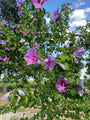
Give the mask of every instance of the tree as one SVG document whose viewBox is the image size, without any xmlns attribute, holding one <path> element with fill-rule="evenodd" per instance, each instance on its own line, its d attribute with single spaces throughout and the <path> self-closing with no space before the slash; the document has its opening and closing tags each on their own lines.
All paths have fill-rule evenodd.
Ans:
<svg viewBox="0 0 90 120">
<path fill-rule="evenodd" d="M 10 91 L 6 98 L 9 96 L 10 103 L 3 111 L 3 106 L 0 110 L 4 112 L 6 109 L 9 111 L 17 112 L 15 111 L 21 106 L 28 107 L 32 108 L 33 106 L 35 108 L 39 106 L 40 107 L 40 111 L 32 118 L 32 120 L 39 119 L 39 116 L 41 120 L 47 119 L 50 120 L 56 119 L 59 120 L 62 115 L 66 118 L 79 119 L 83 118 L 88 119 L 89 117 L 88 113 L 89 113 L 90 108 L 88 106 L 88 95 L 86 92 L 86 88 L 82 80 L 80 80 L 80 70 L 83 66 L 81 62 L 83 58 L 84 51 L 86 44 L 86 40 L 87 36 L 85 35 L 81 37 L 79 35 L 79 39 L 76 39 L 76 33 L 74 32 L 67 32 L 68 27 L 69 23 L 69 14 L 71 13 L 71 9 L 69 8 L 69 4 L 63 4 L 60 13 L 58 9 L 54 12 L 54 19 L 50 18 L 50 22 L 49 27 L 46 23 L 45 15 L 48 17 L 50 17 L 48 13 L 46 13 L 45 9 L 42 8 L 43 1 L 38 1 L 37 4 L 30 1 L 29 9 L 28 7 L 27 9 L 28 4 L 27 3 L 23 3 L 22 7 L 19 9 L 22 13 L 20 17 L 22 20 L 22 22 L 14 26 L 13 30 L 8 29 L 8 26 L 4 25 L 0 23 L 1 27 L 3 28 L 2 31 L 6 36 L 6 44 L 10 49 L 10 51 L 7 51 L 3 50 L 3 46 L 1 46 L 2 50 L 1 57 L 6 55 L 9 59 L 9 63 L 3 65 L 3 61 L 1 61 L 3 66 L 7 68 L 8 68 L 9 74 L 13 75 L 13 72 L 16 73 L 16 77 L 19 74 L 21 78 L 25 77 L 27 74 L 27 76 L 31 76 L 35 79 L 36 85 L 34 88 L 34 92 L 32 93 L 29 87 L 27 89 L 23 95 L 19 94 L 18 89 L 16 89 L 12 91 Z M 68 40 L 70 41 L 69 42 L 68 46 L 64 44 Z M 18 100 L 18 95 L 22 95 L 21 96 Z M 38 6 L 41 9 L 37 9 Z M 18 67 L 18 73 L 16 70 Z M 80 42 L 84 44 L 77 43 Z M 84 30 L 82 27 L 82 31 Z M 46 80 L 43 79 L 46 78 Z M 8 95 L 10 94 L 11 96 Z"/>
<path fill-rule="evenodd" d="M 0 12 L 1 10 L 0 15 L 0 19 L 4 18 L 5 19 L 8 21 L 8 24 L 13 25 L 13 24 L 17 24 L 20 20 L 19 16 L 18 15 L 18 8 L 16 7 L 17 1 L 15 0 L 0 0 Z"/>
<path fill-rule="evenodd" d="M 11 25 L 17 24 L 20 20 L 19 16 L 18 15 L 18 8 L 16 6 L 17 3 L 16 0 L 1 0 L 0 3 L 0 8 L 1 10 L 0 15 L 0 19 L 4 18 L 4 19 L 8 21 L 8 25 L 10 26 Z M 7 85 L 6 81 L 3 85 L 3 92 L 6 93 L 7 91 Z M 9 77 L 8 76 L 8 70 L 6 67 L 5 72 L 5 76 Z"/>
</svg>

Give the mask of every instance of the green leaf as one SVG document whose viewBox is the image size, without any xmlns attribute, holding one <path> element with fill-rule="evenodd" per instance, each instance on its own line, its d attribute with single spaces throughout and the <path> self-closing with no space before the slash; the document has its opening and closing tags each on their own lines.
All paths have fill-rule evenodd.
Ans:
<svg viewBox="0 0 90 120">
<path fill-rule="evenodd" d="M 75 96 L 77 93 L 76 89 L 74 88 L 73 87 L 70 91 L 70 94 L 73 96 Z"/>
<path fill-rule="evenodd" d="M 41 66 L 44 67 L 45 66 L 45 62 L 43 61 L 41 61 Z"/>
</svg>

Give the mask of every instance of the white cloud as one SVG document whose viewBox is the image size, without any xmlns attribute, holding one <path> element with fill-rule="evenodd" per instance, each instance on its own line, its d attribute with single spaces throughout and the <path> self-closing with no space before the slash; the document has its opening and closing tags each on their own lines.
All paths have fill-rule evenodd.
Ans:
<svg viewBox="0 0 90 120">
<path fill-rule="evenodd" d="M 71 22 L 69 23 L 70 27 L 84 26 L 87 24 L 86 19 L 87 15 L 86 12 L 90 10 L 87 8 L 85 9 L 78 9 L 73 12 L 72 15 L 70 15 Z"/>
<path fill-rule="evenodd" d="M 50 19 L 50 18 L 45 17 L 47 25 L 48 23 L 49 25 Z"/>
<path fill-rule="evenodd" d="M 78 8 L 80 6 L 84 5 L 86 3 L 84 1 L 80 0 L 79 0 L 76 2 L 75 0 L 74 7 Z"/>
<path fill-rule="evenodd" d="M 72 19 L 78 20 L 85 19 L 86 18 L 85 11 L 84 9 L 77 9 L 77 11 L 76 9 L 70 17 Z"/>
<path fill-rule="evenodd" d="M 82 20 L 78 21 L 79 20 L 75 21 L 74 20 L 71 24 L 70 22 L 70 27 L 79 26 L 85 26 L 87 22 L 85 21 L 87 20 Z"/>
<path fill-rule="evenodd" d="M 85 11 L 86 12 L 90 12 L 90 8 L 86 8 Z"/>
<path fill-rule="evenodd" d="M 84 76 L 87 76 L 89 79 L 89 75 L 86 74 L 87 70 L 87 68 L 83 68 L 82 70 L 81 68 L 81 74 L 80 78 L 83 79 L 84 79 Z"/>
</svg>

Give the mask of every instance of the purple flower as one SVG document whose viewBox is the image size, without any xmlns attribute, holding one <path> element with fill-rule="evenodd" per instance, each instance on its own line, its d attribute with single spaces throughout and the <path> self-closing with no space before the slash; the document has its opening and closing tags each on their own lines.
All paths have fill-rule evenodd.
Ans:
<svg viewBox="0 0 90 120">
<path fill-rule="evenodd" d="M 65 70 L 65 66 L 64 65 L 60 63 L 61 64 L 59 64 L 62 69 Z"/>
<path fill-rule="evenodd" d="M 56 64 L 56 62 L 53 56 L 49 56 L 48 59 L 44 59 L 45 65 L 47 65 L 43 68 L 46 69 L 50 69 L 50 70 L 54 69 L 54 67 Z"/>
<path fill-rule="evenodd" d="M 33 34 L 35 37 L 37 33 L 35 32 Z"/>
<path fill-rule="evenodd" d="M 0 42 L 2 45 L 6 45 L 6 40 L 1 40 Z"/>
<path fill-rule="evenodd" d="M 37 48 L 40 43 L 37 43 L 37 40 L 33 45 L 33 47 Z"/>
<path fill-rule="evenodd" d="M 20 3 L 17 3 L 16 7 L 19 7 L 17 8 L 21 7 L 21 4 Z"/>
<path fill-rule="evenodd" d="M 4 100 L 8 98 L 10 94 L 10 92 L 6 93 L 1 99 L 2 100 Z"/>
<path fill-rule="evenodd" d="M 80 85 L 79 87 L 78 82 L 77 80 L 76 83 L 78 86 L 76 86 L 76 90 L 81 97 L 84 93 L 84 91 L 82 90 L 80 86 L 81 86 L 86 90 L 88 89 L 84 86 L 84 81 L 82 79 L 80 82 Z"/>
<path fill-rule="evenodd" d="M 37 64 L 38 60 L 39 53 L 37 56 L 36 51 L 34 48 L 30 48 L 27 52 L 25 56 L 24 57 L 25 61 L 26 59 L 27 65 L 33 64 Z"/>
<path fill-rule="evenodd" d="M 81 79 L 80 84 L 86 91 L 87 89 L 84 85 L 84 81 L 82 80 Z"/>
<path fill-rule="evenodd" d="M 25 94 L 22 90 L 18 90 L 18 92 L 20 96 L 24 96 Z"/>
<path fill-rule="evenodd" d="M 62 77 L 61 76 L 58 80 L 58 82 L 56 84 L 57 90 L 60 92 L 67 92 L 67 88 L 66 90 L 67 87 L 64 85 L 69 84 L 69 81 L 65 79 Z"/>
<path fill-rule="evenodd" d="M 60 19 L 61 16 L 59 15 L 56 19 L 56 21 Z"/>
<path fill-rule="evenodd" d="M 81 86 L 76 86 L 76 90 L 81 97 L 84 93 L 83 89 L 82 91 L 80 87 Z"/>
<path fill-rule="evenodd" d="M 24 30 L 26 31 L 23 31 L 23 34 L 26 35 L 28 34 L 28 31 Z"/>
<path fill-rule="evenodd" d="M 11 25 L 11 29 L 14 29 L 16 27 L 12 26 Z"/>
<path fill-rule="evenodd" d="M 18 0 L 19 5 L 20 4 L 23 4 L 23 0 Z"/>
<path fill-rule="evenodd" d="M 0 59 L 3 61 L 6 61 L 8 59 L 6 55 L 5 56 L 3 59 L 0 55 Z"/>
<path fill-rule="evenodd" d="M 15 70 L 18 71 L 18 68 Z"/>
<path fill-rule="evenodd" d="M 36 64 L 38 67 L 40 64 L 40 60 L 38 60 Z"/>
<path fill-rule="evenodd" d="M 41 5 L 46 2 L 50 0 L 32 0 L 32 4 L 33 4 L 35 8 L 40 8 L 42 11 L 43 9 Z"/>
<path fill-rule="evenodd" d="M 74 55 L 73 56 L 74 63 L 76 63 L 77 65 L 78 61 Z"/>
<path fill-rule="evenodd" d="M 73 55 L 77 57 L 81 57 L 84 53 L 84 51 L 85 51 L 83 47 L 78 47 L 76 48 L 78 49 L 73 51 Z"/>
<path fill-rule="evenodd" d="M 34 17 L 34 21 L 37 21 L 39 19 L 35 18 Z"/>
<path fill-rule="evenodd" d="M 7 23 L 7 22 L 4 18 L 4 20 L 2 20 L 2 22 L 5 26 Z"/>
<path fill-rule="evenodd" d="M 6 47 L 5 45 L 5 50 L 11 51 L 10 50 L 7 46 Z"/>
<path fill-rule="evenodd" d="M 58 12 L 59 14 L 59 9 L 58 7 L 56 11 L 54 11 L 53 15 L 53 19 L 54 21 L 59 17 Z"/>
<path fill-rule="evenodd" d="M 18 11 L 18 15 L 22 15 L 22 12 L 20 11 Z"/>
</svg>

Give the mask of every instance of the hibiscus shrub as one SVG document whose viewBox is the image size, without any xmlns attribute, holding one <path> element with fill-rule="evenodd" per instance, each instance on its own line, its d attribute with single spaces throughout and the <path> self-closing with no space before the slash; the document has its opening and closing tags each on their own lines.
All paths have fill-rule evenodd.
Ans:
<svg viewBox="0 0 90 120">
<path fill-rule="evenodd" d="M 78 36 L 78 38 L 75 37 L 77 36 L 76 32 L 71 32 L 69 26 L 69 16 L 72 11 L 69 7 L 69 3 L 62 5 L 61 11 L 59 11 L 59 7 L 53 14 L 53 18 L 50 18 L 50 15 L 41 5 L 50 0 L 35 0 L 29 1 L 27 0 L 23 2 L 23 0 L 18 0 L 16 7 L 18 7 L 18 14 L 21 19 L 20 23 L 13 26 L 8 27 L 8 22 L 4 18 L 0 23 L 0 29 L 1 27 L 0 36 L 1 37 L 0 44 L 0 50 L 1 48 L 0 57 L 0 63 L 2 72 L 3 74 L 4 69 L 8 68 L 8 77 L 3 79 L 6 81 L 10 81 L 11 80 L 16 82 L 21 81 L 22 85 L 31 76 L 35 80 L 36 84 L 32 92 L 30 87 L 23 91 L 17 88 L 12 91 L 10 91 L 2 97 L 2 101 L 3 100 L 8 98 L 9 102 L 8 105 L 0 106 L 0 112 L 2 113 L 11 111 L 15 112 L 22 106 L 32 108 L 32 107 L 40 109 L 34 116 L 31 120 L 42 119 L 53 120 L 57 120 L 69 118 L 78 120 L 82 119 L 89 120 L 89 112 L 90 110 L 88 97 L 89 91 L 84 85 L 84 81 L 80 79 L 80 75 L 81 75 L 80 71 L 85 64 L 81 61 L 84 60 L 83 54 L 84 55 L 86 51 L 90 51 L 87 47 L 88 32 L 82 35 L 82 34 L 88 26 L 88 25 L 80 28 L 81 32 Z M 45 17 L 45 16 L 51 20 L 48 24 Z M 26 120 L 28 119 L 30 118 L 26 118 Z M 7 61 L 9 62 L 4 62 Z M 87 66 L 88 68 L 88 63 Z"/>
</svg>

